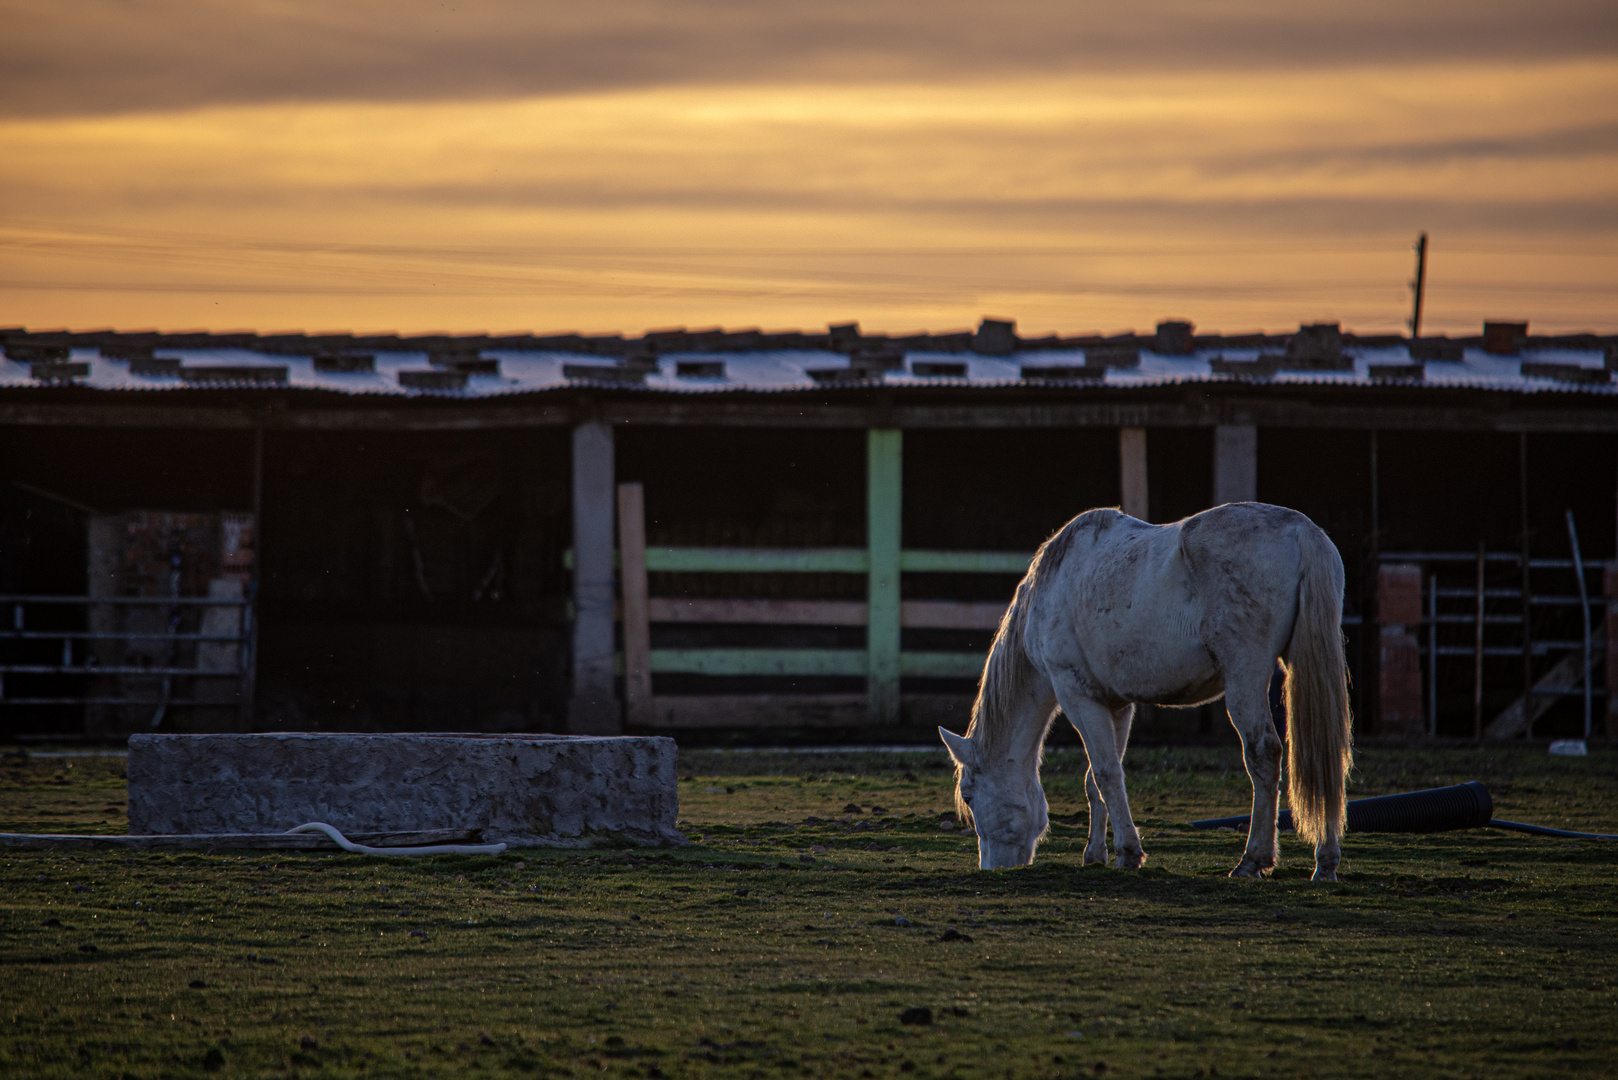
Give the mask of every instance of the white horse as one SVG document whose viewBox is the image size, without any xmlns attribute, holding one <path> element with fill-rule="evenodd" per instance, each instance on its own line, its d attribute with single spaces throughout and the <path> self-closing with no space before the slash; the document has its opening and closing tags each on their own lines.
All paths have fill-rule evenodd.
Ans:
<svg viewBox="0 0 1618 1080">
<path fill-rule="evenodd" d="M 1127 800 L 1122 762 L 1136 702 L 1188 707 L 1224 696 L 1254 790 L 1247 849 L 1231 876 L 1262 877 L 1278 864 L 1277 821 L 1282 744 L 1270 717 L 1268 687 L 1278 656 L 1286 668 L 1289 800 L 1298 833 L 1315 845 L 1315 880 L 1335 880 L 1345 819 L 1345 783 L 1353 752 L 1341 621 L 1344 569 L 1335 545 L 1311 520 L 1296 511 L 1260 503 L 1232 503 L 1160 527 L 1108 508 L 1079 514 L 1041 546 L 997 630 L 965 737 L 939 729 L 957 768 L 956 806 L 975 825 L 982 869 L 1028 865 L 1049 824 L 1039 772 L 1044 741 L 1058 705 L 1081 736 L 1088 756 L 1089 835 L 1083 862 L 1105 864 L 1109 816 L 1118 866 L 1137 869 L 1146 860 Z"/>
</svg>

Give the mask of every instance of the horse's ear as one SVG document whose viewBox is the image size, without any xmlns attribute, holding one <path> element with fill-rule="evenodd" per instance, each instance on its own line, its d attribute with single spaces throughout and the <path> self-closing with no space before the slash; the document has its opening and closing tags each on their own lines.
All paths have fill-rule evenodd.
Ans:
<svg viewBox="0 0 1618 1080">
<path fill-rule="evenodd" d="M 940 726 L 938 730 L 942 740 L 948 752 L 957 765 L 968 766 L 972 764 L 975 759 L 974 746 L 968 738 L 956 734 Z"/>
</svg>

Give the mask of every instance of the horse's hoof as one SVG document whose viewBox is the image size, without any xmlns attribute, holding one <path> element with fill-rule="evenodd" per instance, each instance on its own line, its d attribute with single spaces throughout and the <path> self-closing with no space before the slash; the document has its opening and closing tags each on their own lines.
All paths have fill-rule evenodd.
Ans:
<svg viewBox="0 0 1618 1080">
<path fill-rule="evenodd" d="M 1316 867 L 1311 880 L 1316 881 L 1336 882 L 1338 879 L 1334 868 L 1330 868 Z"/>
<path fill-rule="evenodd" d="M 1116 858 L 1116 864 L 1118 868 L 1127 870 L 1140 869 L 1146 861 L 1146 856 L 1144 852 L 1120 852 Z"/>
<path fill-rule="evenodd" d="M 1254 861 L 1244 859 L 1237 867 L 1230 872 L 1229 877 L 1245 878 L 1258 880 L 1268 876 L 1273 869 L 1273 864 L 1267 865 L 1260 864 Z"/>
<path fill-rule="evenodd" d="M 1104 847 L 1097 852 L 1093 852 L 1089 849 L 1085 850 L 1082 864 L 1086 866 L 1095 865 L 1107 866 L 1109 863 Z"/>
</svg>

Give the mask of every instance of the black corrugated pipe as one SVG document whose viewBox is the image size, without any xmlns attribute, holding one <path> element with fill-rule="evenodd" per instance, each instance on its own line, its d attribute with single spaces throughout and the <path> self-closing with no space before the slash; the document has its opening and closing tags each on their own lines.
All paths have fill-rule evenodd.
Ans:
<svg viewBox="0 0 1618 1080">
<path fill-rule="evenodd" d="M 1482 782 L 1473 781 L 1464 784 L 1353 801 L 1347 804 L 1347 827 L 1349 832 L 1427 833 L 1491 827 L 1566 838 L 1618 839 L 1615 835 L 1572 832 L 1494 819 L 1492 798 Z M 1250 815 L 1190 822 L 1191 827 L 1202 829 L 1232 828 L 1245 831 L 1249 825 Z M 1278 816 L 1278 829 L 1291 832 L 1293 825 L 1290 810 L 1281 810 Z"/>
</svg>

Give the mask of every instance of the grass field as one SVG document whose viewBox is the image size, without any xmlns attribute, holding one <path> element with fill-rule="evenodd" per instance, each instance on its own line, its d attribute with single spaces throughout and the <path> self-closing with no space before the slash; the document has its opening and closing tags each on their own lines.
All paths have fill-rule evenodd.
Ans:
<svg viewBox="0 0 1618 1080">
<path fill-rule="evenodd" d="M 682 754 L 681 808 L 692 847 L 391 860 L 342 855 L 0 854 L 0 1076 L 447 1076 L 474 1073 L 587 1077 L 1524 1076 L 1609 1075 L 1618 1070 L 1618 843 L 1572 842 L 1487 831 L 1429 836 L 1350 835 L 1340 885 L 1310 884 L 1308 851 L 1285 837 L 1282 869 L 1269 882 L 1230 881 L 1243 837 L 1184 830 L 1185 820 L 1245 810 L 1249 791 L 1235 750 L 1135 750 L 1129 757 L 1129 786 L 1150 859 L 1144 872 L 1079 867 L 1085 831 L 1080 756 L 1056 752 L 1045 769 L 1054 825 L 1033 869 L 977 873 L 971 835 L 939 827 L 952 807 L 943 755 Z M 1352 797 L 1479 779 L 1491 787 L 1500 817 L 1578 829 L 1618 828 L 1618 752 L 1568 760 L 1528 748 L 1362 753 Z M 0 831 L 124 831 L 122 761 L 7 757 L 0 766 Z"/>
</svg>

